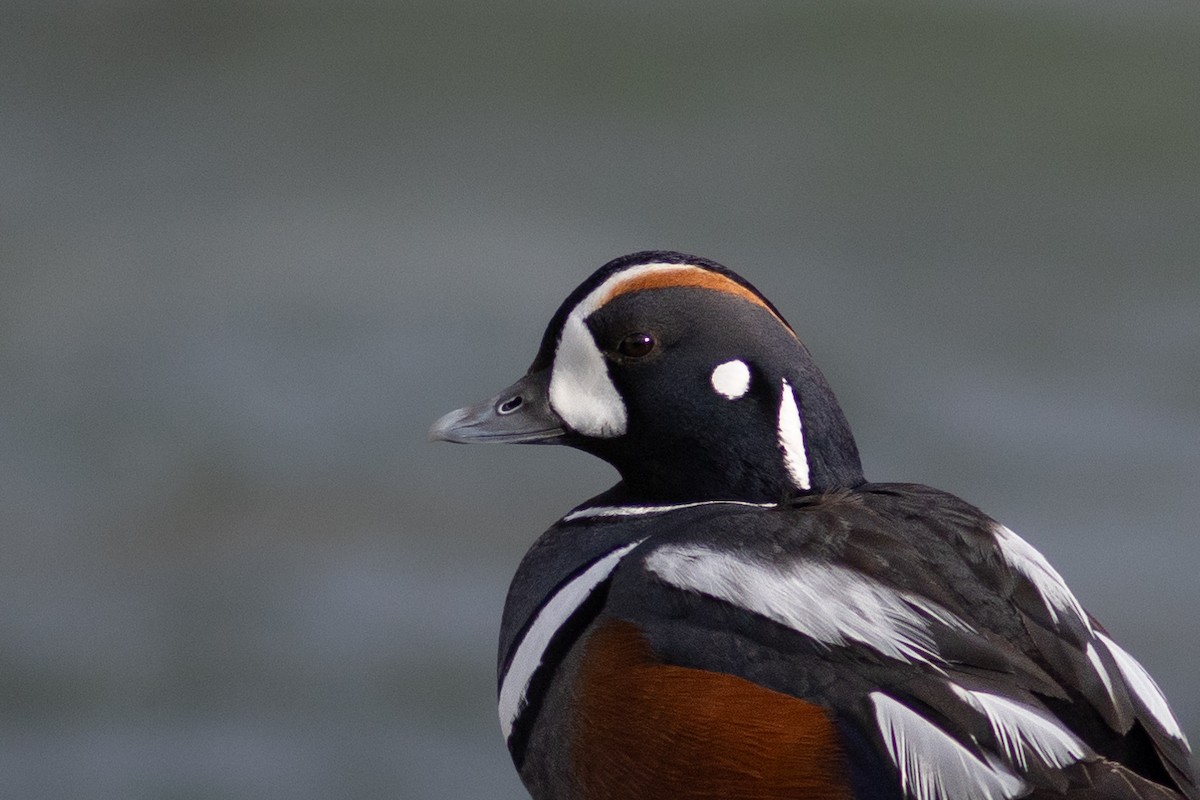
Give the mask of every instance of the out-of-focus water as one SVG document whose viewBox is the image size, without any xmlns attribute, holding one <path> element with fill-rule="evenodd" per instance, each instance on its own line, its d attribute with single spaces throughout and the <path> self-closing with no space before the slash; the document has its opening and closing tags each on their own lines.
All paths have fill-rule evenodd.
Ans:
<svg viewBox="0 0 1200 800">
<path fill-rule="evenodd" d="M 613 480 L 609 469 L 576 452 L 427 445 L 424 430 L 438 414 L 501 388 L 524 371 L 551 311 L 575 284 L 608 258 L 648 246 L 696 251 L 737 268 L 773 298 L 813 349 L 846 406 L 872 479 L 926 481 L 973 500 L 1039 545 L 1114 634 L 1157 675 L 1194 742 L 1200 739 L 1200 581 L 1200 138 L 1200 12 L 1194 3 L 770 3 L 298 3 L 228 2 L 5 3 L 0 9 L 0 645 L 0 796 L 16 798 L 522 798 L 494 718 L 493 648 L 504 589 L 523 548 L 560 513 Z"/>
</svg>

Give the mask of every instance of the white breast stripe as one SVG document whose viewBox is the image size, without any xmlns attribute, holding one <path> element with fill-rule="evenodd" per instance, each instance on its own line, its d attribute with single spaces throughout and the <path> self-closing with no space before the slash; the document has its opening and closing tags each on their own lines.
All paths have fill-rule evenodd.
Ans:
<svg viewBox="0 0 1200 800">
<path fill-rule="evenodd" d="M 668 584 L 714 597 L 788 626 L 821 643 L 838 647 L 854 641 L 896 660 L 925 663 L 937 668 L 941 661 L 931 630 L 931 623 L 968 631 L 971 627 L 949 611 L 929 601 L 888 588 L 846 567 L 811 561 L 795 561 L 781 565 L 751 560 L 736 554 L 692 545 L 667 545 L 654 550 L 646 559 L 646 568 Z"/>
<path fill-rule="evenodd" d="M 1009 566 L 1021 573 L 1034 584 L 1040 594 L 1053 622 L 1060 624 L 1060 614 L 1072 616 L 1088 630 L 1092 630 L 1086 613 L 1061 576 L 1039 551 L 1006 526 L 996 524 L 993 531 L 999 543 L 1001 555 Z"/>
<path fill-rule="evenodd" d="M 518 716 L 526 702 L 526 693 L 534 673 L 541 664 L 545 651 L 553 636 L 570 616 L 613 571 L 623 556 L 641 543 L 644 539 L 617 548 L 595 562 L 583 572 L 558 589 L 540 610 L 518 645 L 508 669 L 503 676 L 499 697 L 499 714 L 503 735 L 507 741 Z"/>
<path fill-rule="evenodd" d="M 881 692 L 874 692 L 870 694 L 875 712 L 875 717 L 890 755 L 900 774 L 902 784 L 912 800 L 1009 800 L 1024 793 L 1027 787 L 1024 781 L 998 764 L 990 764 L 982 761 L 934 724 L 906 706 Z"/>
<path fill-rule="evenodd" d="M 1155 681 L 1138 661 L 1104 634 L 1097 632 L 1097 637 L 1112 655 L 1127 686 L 1145 709 L 1168 734 L 1180 740 L 1190 748 L 1187 738 L 1173 714 L 1165 697 Z"/>
<path fill-rule="evenodd" d="M 806 455 L 801 417 L 793 390 L 788 381 L 783 378 L 778 420 L 778 443 L 782 450 L 785 466 L 794 485 L 803 490 L 810 490 L 809 469 Z"/>
<path fill-rule="evenodd" d="M 728 500 L 711 500 L 669 505 L 649 506 L 601 506 L 586 508 L 571 512 L 562 518 L 563 523 L 580 519 L 634 516 L 640 516 L 710 505 L 731 505 L 758 508 L 776 508 L 776 503 L 762 503 Z"/>
<path fill-rule="evenodd" d="M 749 388 L 751 376 L 748 366 L 740 360 L 733 360 L 717 365 L 710 376 L 710 382 L 716 392 L 728 399 L 732 400 L 740 398 L 745 395 Z"/>
<path fill-rule="evenodd" d="M 951 683 L 951 688 L 966 702 L 985 716 L 1006 757 L 1022 771 L 1028 768 L 1028 756 L 1032 755 L 1045 765 L 1054 768 L 1063 768 L 1092 754 L 1088 747 L 1047 712 L 993 693 L 967 690 Z"/>
</svg>

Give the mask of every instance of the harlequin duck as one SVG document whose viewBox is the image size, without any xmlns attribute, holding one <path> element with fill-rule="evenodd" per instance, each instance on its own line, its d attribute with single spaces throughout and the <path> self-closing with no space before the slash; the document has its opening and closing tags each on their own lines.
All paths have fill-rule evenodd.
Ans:
<svg viewBox="0 0 1200 800">
<path fill-rule="evenodd" d="M 521 779 L 536 800 L 746 799 L 1007 800 L 1014 798 L 1200 798 L 1185 735 L 1152 677 L 1086 612 L 1049 562 L 1018 535 L 956 496 L 921 485 L 866 482 L 850 427 L 825 379 L 783 315 L 746 280 L 712 261 L 673 252 L 642 252 L 614 260 L 589 277 L 554 314 L 526 377 L 488 401 L 452 412 L 433 425 L 430 438 L 456 442 L 564 443 L 601 457 L 620 471 L 620 483 L 563 516 L 533 545 L 516 571 L 503 616 L 498 664 L 500 724 Z"/>
</svg>

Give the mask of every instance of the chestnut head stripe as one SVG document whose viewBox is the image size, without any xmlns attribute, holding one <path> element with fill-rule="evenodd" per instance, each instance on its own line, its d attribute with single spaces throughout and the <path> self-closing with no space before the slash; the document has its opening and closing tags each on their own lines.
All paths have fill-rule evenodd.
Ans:
<svg viewBox="0 0 1200 800">
<path fill-rule="evenodd" d="M 719 273 L 698 267 L 684 264 L 647 264 L 618 274 L 613 284 L 606 283 L 600 288 L 608 290 L 597 303 L 596 308 L 603 306 L 617 297 L 629 293 L 651 289 L 691 287 L 720 291 L 732 294 L 766 309 L 790 331 L 790 326 L 773 311 L 762 298 L 746 287 Z"/>
</svg>

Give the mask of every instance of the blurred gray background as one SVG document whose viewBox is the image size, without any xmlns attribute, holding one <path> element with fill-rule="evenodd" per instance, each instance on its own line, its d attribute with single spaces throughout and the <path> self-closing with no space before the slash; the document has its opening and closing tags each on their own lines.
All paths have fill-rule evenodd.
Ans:
<svg viewBox="0 0 1200 800">
<path fill-rule="evenodd" d="M 557 448 L 458 448 L 424 441 L 434 417 L 499 389 L 524 372 L 552 310 L 579 281 L 611 256 L 655 246 L 701 253 L 741 270 L 785 312 L 822 364 L 855 426 L 870 478 L 930 482 L 977 503 L 1040 547 L 1107 626 L 1158 677 L 1193 741 L 1200 741 L 1200 534 L 1200 6 L 1191 1 L 735 2 L 51 2 L 0 5 L 0 593 L 0 796 L 7 798 L 406 798 L 522 798 L 494 718 L 494 642 L 506 583 L 526 545 L 562 512 L 614 480 L 605 465 Z"/>
</svg>

